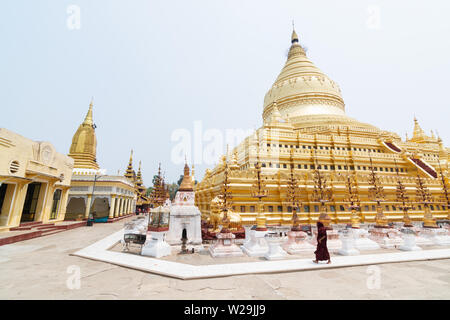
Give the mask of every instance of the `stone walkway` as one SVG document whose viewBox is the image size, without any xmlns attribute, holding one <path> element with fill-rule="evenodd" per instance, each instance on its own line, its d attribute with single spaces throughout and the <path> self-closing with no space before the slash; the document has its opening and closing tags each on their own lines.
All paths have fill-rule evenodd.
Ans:
<svg viewBox="0 0 450 320">
<path fill-rule="evenodd" d="M 125 221 L 112 224 L 97 224 L 93 227 L 82 227 L 64 232 L 0 247 L 0 299 L 231 299 L 235 300 L 242 299 L 450 299 L 450 259 L 426 261 L 393 263 L 378 265 L 350 267 L 271 274 L 254 274 L 205 279 L 181 280 L 140 271 L 70 255 L 122 229 Z M 80 271 L 80 287 L 76 287 L 76 270 Z"/>
</svg>

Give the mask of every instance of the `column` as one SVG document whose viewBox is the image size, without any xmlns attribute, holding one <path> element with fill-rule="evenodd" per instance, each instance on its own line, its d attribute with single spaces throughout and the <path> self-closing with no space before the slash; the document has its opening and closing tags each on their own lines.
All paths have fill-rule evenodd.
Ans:
<svg viewBox="0 0 450 320">
<path fill-rule="evenodd" d="M 66 208 L 68 203 L 69 189 L 70 188 L 63 188 L 62 191 L 59 213 L 58 214 L 57 219 L 64 220 L 65 218 Z"/>
<path fill-rule="evenodd" d="M 128 207 L 128 214 L 129 214 L 133 213 L 131 209 L 131 200 L 129 197 L 127 200 L 128 205 L 127 209 Z"/>
<path fill-rule="evenodd" d="M 92 196 L 93 195 L 89 194 L 87 196 L 87 202 L 85 212 L 85 217 L 86 219 L 90 216 L 89 215 L 91 204 Z"/>
<path fill-rule="evenodd" d="M 109 215 L 109 219 L 113 219 L 114 218 L 115 206 L 115 196 L 116 195 L 112 194 L 110 196 L 110 206 Z"/>
<path fill-rule="evenodd" d="M 125 198 L 124 200 L 123 196 L 121 196 L 121 204 L 119 212 L 119 216 L 123 216 L 124 210 L 124 206 Z"/>
<path fill-rule="evenodd" d="M 114 216 L 116 219 L 119 215 L 120 202 L 120 198 L 118 197 L 116 198 L 115 199 L 115 210 Z"/>
</svg>

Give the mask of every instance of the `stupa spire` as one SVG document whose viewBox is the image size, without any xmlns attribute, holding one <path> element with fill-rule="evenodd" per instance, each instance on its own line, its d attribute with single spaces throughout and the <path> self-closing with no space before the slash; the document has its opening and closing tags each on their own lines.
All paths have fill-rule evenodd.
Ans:
<svg viewBox="0 0 450 320">
<path fill-rule="evenodd" d="M 93 97 L 89 105 L 89 109 L 87 113 L 83 122 L 83 124 L 88 125 L 94 125 L 93 120 Z"/>
<path fill-rule="evenodd" d="M 295 30 L 294 21 L 292 21 L 293 30 L 292 33 L 291 38 L 291 42 L 292 44 L 300 42 L 299 41 L 298 36 Z"/>
<path fill-rule="evenodd" d="M 133 166 L 132 161 L 133 163 L 133 150 L 131 150 L 131 152 L 128 166 L 124 176 L 129 179 L 132 180 L 134 179 L 134 175 Z"/>
<path fill-rule="evenodd" d="M 193 188 L 192 179 L 190 175 L 190 170 L 186 160 L 185 162 L 183 179 L 180 185 L 179 190 L 182 191 L 193 191 Z"/>
<path fill-rule="evenodd" d="M 92 98 L 89 105 L 89 109 L 85 117 L 83 122 L 81 123 L 73 137 L 71 146 L 69 152 L 69 156 L 75 160 L 74 164 L 74 168 L 93 169 L 100 169 L 96 161 L 96 146 L 97 142 L 95 132 L 95 126 L 93 122 L 93 102 Z"/>
</svg>

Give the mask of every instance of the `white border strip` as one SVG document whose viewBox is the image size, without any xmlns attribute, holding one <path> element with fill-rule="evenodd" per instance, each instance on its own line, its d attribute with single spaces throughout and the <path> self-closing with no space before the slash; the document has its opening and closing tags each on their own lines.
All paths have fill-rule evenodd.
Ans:
<svg viewBox="0 0 450 320">
<path fill-rule="evenodd" d="M 322 269 L 359 266 L 388 263 L 442 259 L 450 258 L 450 249 L 436 249 L 430 250 L 363 255 L 353 256 L 333 256 L 331 264 L 313 264 L 313 256 L 309 259 L 293 259 L 283 260 L 239 263 L 207 265 L 200 265 L 198 266 L 168 261 L 137 255 L 126 253 L 109 251 L 109 249 L 119 242 L 123 237 L 123 229 L 91 245 L 72 254 L 72 255 L 104 262 L 143 271 L 181 279 L 191 279 L 208 278 L 247 274 L 285 272 Z"/>
</svg>

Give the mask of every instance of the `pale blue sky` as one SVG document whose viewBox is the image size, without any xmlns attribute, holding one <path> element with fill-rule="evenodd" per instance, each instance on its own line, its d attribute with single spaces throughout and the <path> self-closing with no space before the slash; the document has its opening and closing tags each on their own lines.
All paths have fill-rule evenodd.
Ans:
<svg viewBox="0 0 450 320">
<path fill-rule="evenodd" d="M 0 53 L 0 125 L 31 139 L 50 141 L 59 152 L 68 153 L 72 137 L 86 113 L 90 100 L 94 95 L 94 116 L 98 141 L 97 155 L 99 164 L 112 175 L 127 168 L 130 148 L 134 149 L 135 166 L 142 159 L 144 180 L 148 187 L 160 161 L 169 180 L 174 181 L 182 172 L 183 165 L 171 163 L 171 151 L 175 143 L 170 140 L 173 131 L 180 128 L 192 130 L 194 121 L 201 120 L 204 129 L 251 129 L 260 126 L 264 96 L 283 66 L 290 43 L 291 21 L 295 20 L 296 30 L 312 61 L 340 85 L 346 105 L 347 114 L 359 120 L 399 134 L 404 138 L 406 130 L 411 137 L 414 113 L 426 132 L 437 129 L 446 146 L 450 145 L 449 115 L 450 27 L 450 2 L 446 1 L 357 0 L 351 1 L 275 1 L 189 0 L 175 1 L 51 0 L 8 0 L 0 3 L 0 37 L 3 43 Z M 81 29 L 71 31 L 67 26 L 67 6 L 74 4 L 81 8 Z M 379 8 L 380 29 L 370 29 L 370 6 Z M 209 165 L 196 165 L 196 176 L 200 178 Z"/>
</svg>

